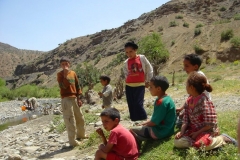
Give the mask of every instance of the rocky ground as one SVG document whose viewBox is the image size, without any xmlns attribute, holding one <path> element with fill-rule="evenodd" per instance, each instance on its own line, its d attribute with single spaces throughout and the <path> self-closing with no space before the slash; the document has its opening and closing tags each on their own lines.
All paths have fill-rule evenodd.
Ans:
<svg viewBox="0 0 240 160">
<path fill-rule="evenodd" d="M 69 148 L 67 141 L 67 135 L 66 131 L 60 134 L 51 128 L 52 125 L 53 115 L 43 115 L 38 118 L 30 120 L 22 124 L 12 126 L 0 132 L 0 159 L 14 159 L 32 160 L 39 159 L 72 160 L 77 159 L 86 160 L 90 160 L 94 158 L 94 153 L 98 146 L 94 146 L 86 149 L 80 150 L 77 148 L 73 149 Z M 239 105 L 240 103 L 240 97 L 232 95 L 231 96 L 217 97 L 213 97 L 213 101 L 215 105 L 218 112 L 225 111 L 233 110 L 240 111 Z M 0 103 L 1 115 L 3 115 L 11 111 L 14 116 L 14 114 L 18 115 L 22 114 L 19 106 L 21 102 L 17 101 L 11 101 L 9 102 L 4 102 Z M 101 124 L 98 119 L 90 123 L 86 126 L 88 134 L 94 132 L 95 127 Z M 123 117 L 127 114 L 126 102 L 122 101 L 114 105 L 121 111 Z M 84 106 L 83 110 L 89 109 L 91 115 L 91 111 L 95 109 L 99 109 L 101 105 L 95 105 L 93 106 Z M 39 101 L 44 102 L 42 101 L 50 102 L 56 104 L 60 102 L 60 99 L 45 99 Z M 132 122 L 125 119 L 120 122 L 126 127 L 132 126 Z M 174 99 L 177 107 L 183 103 L 184 97 L 180 98 Z M 155 100 L 152 97 L 145 100 L 145 104 L 146 108 Z M 95 113 L 91 116 L 97 116 Z"/>
</svg>

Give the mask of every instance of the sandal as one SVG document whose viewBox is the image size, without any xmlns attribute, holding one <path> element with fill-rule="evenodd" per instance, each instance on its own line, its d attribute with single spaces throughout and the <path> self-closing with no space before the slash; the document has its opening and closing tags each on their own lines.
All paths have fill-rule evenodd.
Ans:
<svg viewBox="0 0 240 160">
<path fill-rule="evenodd" d="M 237 140 L 228 135 L 229 134 L 222 133 L 221 135 L 231 140 L 233 145 L 237 147 L 238 145 L 238 144 Z"/>
</svg>

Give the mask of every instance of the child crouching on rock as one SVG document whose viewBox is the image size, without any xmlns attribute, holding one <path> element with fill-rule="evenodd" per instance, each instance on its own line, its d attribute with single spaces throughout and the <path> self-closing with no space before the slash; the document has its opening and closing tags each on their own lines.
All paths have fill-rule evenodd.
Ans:
<svg viewBox="0 0 240 160">
<path fill-rule="evenodd" d="M 101 137 L 103 141 L 103 144 L 101 144 L 95 154 L 95 160 L 99 160 L 103 159 L 110 160 L 137 160 L 139 154 L 138 151 L 136 142 L 133 136 L 130 132 L 130 131 L 125 128 L 120 124 L 119 125 L 120 119 L 120 114 L 118 110 L 114 108 L 106 108 L 105 110 L 101 112 L 100 116 L 105 130 L 110 131 L 110 135 L 108 141 L 107 140 L 101 128 L 98 128 L 96 131 Z"/>
<path fill-rule="evenodd" d="M 237 146 L 236 140 L 226 134 L 218 135 L 217 122 L 217 117 L 215 109 L 211 100 L 205 95 L 204 91 L 212 92 L 212 87 L 207 82 L 207 80 L 205 76 L 201 74 L 196 72 L 191 72 L 187 80 L 186 89 L 189 95 L 190 95 L 186 101 L 184 107 L 185 111 L 183 117 L 183 123 L 181 127 L 181 131 L 175 135 L 174 146 L 178 148 L 186 148 L 193 147 L 197 149 L 202 148 L 207 151 L 213 149 L 220 147 L 227 143 L 232 143 Z"/>
</svg>

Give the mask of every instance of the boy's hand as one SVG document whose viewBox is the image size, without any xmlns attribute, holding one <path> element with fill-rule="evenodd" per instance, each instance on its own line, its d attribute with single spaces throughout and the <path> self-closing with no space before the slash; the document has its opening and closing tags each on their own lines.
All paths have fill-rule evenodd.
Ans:
<svg viewBox="0 0 240 160">
<path fill-rule="evenodd" d="M 177 139 L 181 138 L 183 134 L 180 132 L 179 132 L 175 135 L 175 139 Z"/>
<path fill-rule="evenodd" d="M 65 78 L 66 78 L 69 71 L 69 69 L 70 68 L 66 67 L 63 69 L 64 77 Z"/>
<path fill-rule="evenodd" d="M 103 93 L 102 92 L 98 92 L 98 94 L 101 98 L 103 95 Z"/>
<path fill-rule="evenodd" d="M 82 102 L 78 96 L 77 99 L 77 103 L 80 108 L 82 106 Z"/>
<path fill-rule="evenodd" d="M 185 108 L 183 107 L 179 107 L 181 108 L 176 108 L 176 112 L 179 113 Z"/>
<path fill-rule="evenodd" d="M 102 137 L 104 137 L 104 134 L 102 128 L 99 128 L 95 131 Z"/>
</svg>

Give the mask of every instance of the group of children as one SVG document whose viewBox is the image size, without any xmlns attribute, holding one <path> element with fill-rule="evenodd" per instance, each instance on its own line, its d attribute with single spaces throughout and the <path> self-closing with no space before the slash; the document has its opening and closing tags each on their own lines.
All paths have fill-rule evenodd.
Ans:
<svg viewBox="0 0 240 160">
<path fill-rule="evenodd" d="M 102 107 L 105 108 L 100 115 L 105 130 L 111 131 L 108 141 L 100 127 L 95 131 L 99 134 L 103 141 L 95 155 L 96 160 L 105 159 L 110 160 L 114 159 L 119 160 L 134 160 L 138 158 L 142 140 L 150 139 L 155 140 L 162 139 L 173 135 L 176 122 L 177 113 L 180 113 L 178 119 L 181 124 L 180 131 L 175 135 L 174 146 L 177 148 L 187 148 L 191 147 L 200 148 L 205 148 L 205 150 L 210 150 L 221 146 L 227 143 L 237 144 L 236 140 L 226 134 L 221 134 L 217 125 L 217 115 L 209 93 L 212 91 L 212 88 L 203 72 L 199 71 L 202 61 L 196 54 L 192 54 L 184 56 L 184 69 L 189 75 L 186 82 L 186 90 L 189 95 L 185 103 L 182 107 L 176 109 L 173 100 L 166 92 L 169 87 L 169 83 L 166 77 L 162 76 L 153 76 L 153 70 L 151 65 L 145 56 L 137 54 L 138 46 L 133 42 L 129 42 L 125 44 L 125 51 L 128 58 L 124 63 L 124 70 L 126 86 L 125 90 L 130 117 L 132 121 L 146 120 L 139 126 L 134 127 L 129 130 L 124 128 L 119 124 L 120 120 L 120 112 L 112 106 L 112 88 L 110 84 L 110 78 L 107 76 L 100 76 L 101 83 L 104 87 L 102 92 L 99 92 L 99 96 L 103 98 L 103 103 Z M 79 108 L 82 104 L 79 98 L 81 92 L 75 72 L 69 70 L 69 60 L 65 58 L 60 61 L 63 71 L 58 73 L 58 80 L 61 91 L 63 110 L 63 115 L 69 137 L 70 145 L 76 146 L 78 143 L 75 138 L 85 138 L 85 132 L 84 119 Z M 153 115 L 147 121 L 147 115 L 143 105 L 145 88 L 149 88 L 151 95 L 157 97 L 154 103 Z M 75 134 L 75 123 L 74 116 L 77 124 L 77 134 Z M 77 96 L 77 102 L 74 100 Z"/>
</svg>

